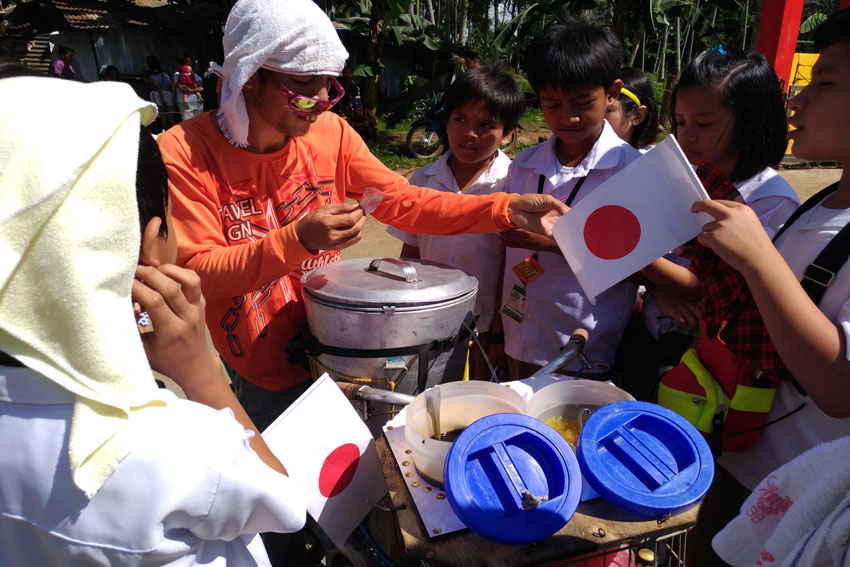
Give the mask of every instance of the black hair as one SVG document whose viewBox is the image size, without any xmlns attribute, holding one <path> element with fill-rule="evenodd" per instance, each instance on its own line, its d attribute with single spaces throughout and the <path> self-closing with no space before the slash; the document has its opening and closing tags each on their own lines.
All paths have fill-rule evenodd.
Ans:
<svg viewBox="0 0 850 567">
<path fill-rule="evenodd" d="M 151 133 L 144 125 L 140 129 L 136 179 L 136 195 L 139 213 L 140 229 L 143 231 L 148 222 L 155 217 L 161 218 L 162 222 L 159 232 L 159 236 L 164 237 L 168 236 L 166 217 L 168 197 L 167 173 L 157 144 Z"/>
<path fill-rule="evenodd" d="M 636 148 L 641 148 L 654 144 L 658 133 L 658 109 L 651 82 L 644 72 L 634 67 L 626 66 L 620 69 L 619 76 L 626 88 L 639 99 L 641 105 L 646 107 L 647 111 L 646 118 L 639 124 L 634 127 L 630 137 L 629 144 Z M 621 93 L 618 98 L 626 115 L 631 116 L 639 107 L 633 100 Z"/>
<path fill-rule="evenodd" d="M 8 62 L 10 63 L 0 63 L 0 79 L 24 76 L 44 76 L 42 73 L 22 63 Z"/>
<path fill-rule="evenodd" d="M 150 72 L 157 73 L 161 71 L 160 63 L 157 58 L 153 55 L 148 55 L 146 59 L 146 63 L 148 67 Z"/>
<path fill-rule="evenodd" d="M 60 45 L 58 48 L 58 53 L 60 57 L 61 57 L 69 53 L 75 53 L 75 51 L 72 47 L 65 45 Z"/>
<path fill-rule="evenodd" d="M 561 88 L 568 91 L 578 87 L 588 87 L 601 86 L 607 90 L 617 78 L 623 59 L 623 49 L 620 40 L 606 27 L 601 27 L 584 20 L 573 20 L 567 23 L 549 26 L 534 41 L 527 51 L 524 66 L 530 83 L 536 92 L 545 87 Z"/>
<path fill-rule="evenodd" d="M 822 23 L 816 29 L 814 35 L 814 45 L 817 53 L 837 43 L 850 43 L 850 6 L 832 14 Z"/>
<path fill-rule="evenodd" d="M 685 68 L 672 94 L 671 112 L 674 136 L 677 130 L 675 115 L 677 94 L 680 88 L 693 86 L 716 88 L 721 92 L 723 106 L 732 110 L 735 119 L 732 151 L 738 155 L 738 161 L 729 178 L 733 183 L 750 178 L 768 166 L 776 166 L 784 155 L 787 145 L 787 122 L 782 91 L 775 73 L 769 62 L 763 55 L 755 53 L 730 52 L 722 53 L 714 48 L 702 52 Z"/>
<path fill-rule="evenodd" d="M 479 60 L 479 56 L 477 52 L 470 50 L 466 50 L 462 52 L 461 57 L 466 58 L 474 60 Z"/>
<path fill-rule="evenodd" d="M 107 65 L 99 74 L 99 80 L 120 80 L 120 72 L 118 68 L 114 65 Z M 113 71 L 117 79 L 112 79 L 108 78 Z"/>
<path fill-rule="evenodd" d="M 473 69 L 459 76 L 445 94 L 446 112 L 447 117 L 454 109 L 470 102 L 483 102 L 494 117 L 498 117 L 503 125 L 503 132 L 508 133 L 516 127 L 525 108 L 525 99 L 524 94 L 515 79 L 495 66 L 489 65 Z"/>
</svg>

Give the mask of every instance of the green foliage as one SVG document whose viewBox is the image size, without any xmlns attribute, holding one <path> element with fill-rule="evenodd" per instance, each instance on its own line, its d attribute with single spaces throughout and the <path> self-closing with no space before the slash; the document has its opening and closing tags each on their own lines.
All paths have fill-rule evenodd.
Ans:
<svg viewBox="0 0 850 567">
<path fill-rule="evenodd" d="M 535 3 L 530 6 L 521 12 L 504 26 L 500 33 L 495 37 L 490 47 L 495 51 L 500 50 L 504 44 L 522 24 L 529 12 L 538 5 Z"/>
<path fill-rule="evenodd" d="M 665 85 L 663 80 L 661 80 L 654 74 L 650 72 L 646 72 L 646 74 L 649 79 L 653 89 L 653 94 L 658 108 L 660 108 L 663 97 L 664 89 Z"/>
<path fill-rule="evenodd" d="M 825 13 L 814 13 L 807 18 L 802 23 L 800 29 L 800 33 L 804 34 L 812 31 L 825 21 L 827 17 Z"/>
<path fill-rule="evenodd" d="M 358 65 L 353 71 L 353 76 L 364 77 L 372 77 L 376 75 L 381 73 L 386 66 L 382 63 L 366 63 Z"/>
<path fill-rule="evenodd" d="M 427 91 L 416 97 L 408 96 L 400 99 L 397 106 L 390 115 L 386 116 L 386 121 L 391 128 L 399 127 L 403 124 L 408 124 L 424 116 L 427 111 L 438 104 L 442 97 L 442 92 L 438 91 Z"/>
<path fill-rule="evenodd" d="M 525 95 L 530 96 L 537 96 L 534 90 L 531 86 L 527 78 L 524 74 L 520 73 L 509 73 L 516 80 Z"/>
</svg>

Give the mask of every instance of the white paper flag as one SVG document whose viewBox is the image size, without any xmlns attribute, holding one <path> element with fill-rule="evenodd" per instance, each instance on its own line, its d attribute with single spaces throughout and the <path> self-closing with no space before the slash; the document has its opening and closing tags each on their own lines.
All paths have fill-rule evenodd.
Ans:
<svg viewBox="0 0 850 567">
<path fill-rule="evenodd" d="M 271 425 L 263 432 L 263 436 L 272 451 L 285 466 L 291 479 L 300 485 L 307 496 L 308 511 L 336 545 L 341 548 L 347 538 L 369 511 L 387 492 L 386 485 L 371 434 L 348 400 L 328 375 L 324 374 Z"/>
<path fill-rule="evenodd" d="M 665 140 L 592 191 L 559 219 L 552 229 L 554 237 L 586 295 L 591 299 L 697 235 L 711 217 L 704 213 L 694 214 L 689 210 L 695 201 L 709 198 L 698 178 L 673 136 L 668 136 Z"/>
</svg>

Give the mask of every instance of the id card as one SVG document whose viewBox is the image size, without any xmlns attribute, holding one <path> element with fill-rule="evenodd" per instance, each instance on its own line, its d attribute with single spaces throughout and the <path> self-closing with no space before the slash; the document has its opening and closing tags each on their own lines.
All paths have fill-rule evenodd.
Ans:
<svg viewBox="0 0 850 567">
<path fill-rule="evenodd" d="M 526 291 L 524 286 L 515 285 L 511 291 L 502 308 L 501 313 L 513 319 L 518 323 L 522 323 L 525 315 L 525 307 Z"/>
<path fill-rule="evenodd" d="M 540 265 L 536 258 L 532 255 L 523 260 L 512 268 L 513 271 L 522 282 L 526 285 L 540 276 L 545 272 Z"/>
</svg>

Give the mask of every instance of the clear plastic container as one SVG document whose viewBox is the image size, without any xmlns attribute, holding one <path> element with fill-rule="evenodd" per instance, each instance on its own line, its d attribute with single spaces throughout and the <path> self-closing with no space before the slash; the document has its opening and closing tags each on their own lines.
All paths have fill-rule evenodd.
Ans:
<svg viewBox="0 0 850 567">
<path fill-rule="evenodd" d="M 579 418 L 579 408 L 587 408 L 593 411 L 604 405 L 620 401 L 635 401 L 632 395 L 610 383 L 590 380 L 574 379 L 553 383 L 539 390 L 528 400 L 526 414 L 542 421 L 552 418 L 563 417 L 569 421 L 574 421 Z M 584 414 L 582 423 L 590 414 Z"/>
<path fill-rule="evenodd" d="M 438 385 L 441 399 L 440 410 L 440 427 L 443 433 L 461 430 L 480 418 L 497 413 L 525 414 L 525 403 L 522 397 L 514 391 L 499 384 L 479 381 L 458 381 Z M 433 430 L 430 418 L 426 410 L 424 393 L 420 393 L 406 408 L 406 424 L 404 434 L 406 440 L 413 450 L 414 463 L 420 475 L 433 484 L 442 487 L 444 463 L 452 442 L 432 439 Z"/>
</svg>

